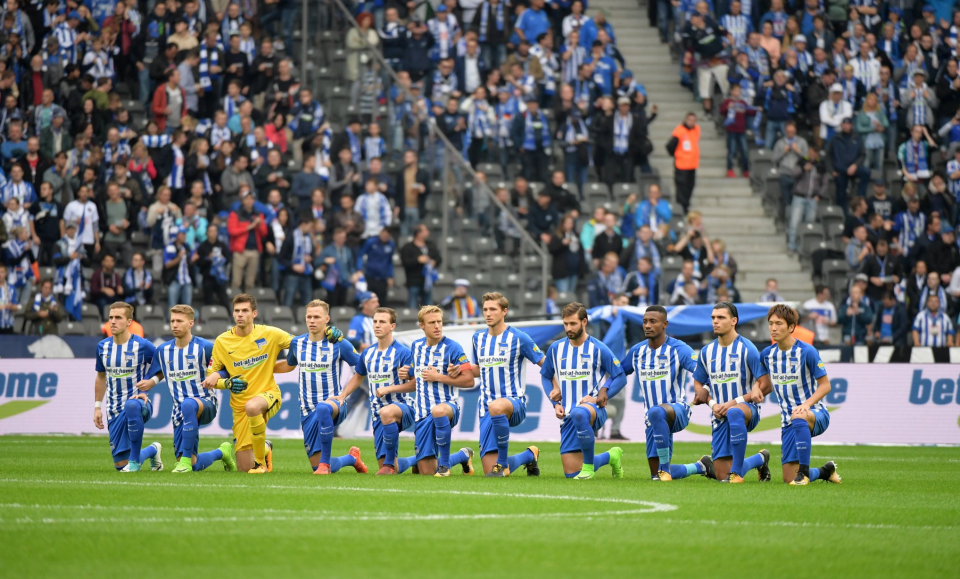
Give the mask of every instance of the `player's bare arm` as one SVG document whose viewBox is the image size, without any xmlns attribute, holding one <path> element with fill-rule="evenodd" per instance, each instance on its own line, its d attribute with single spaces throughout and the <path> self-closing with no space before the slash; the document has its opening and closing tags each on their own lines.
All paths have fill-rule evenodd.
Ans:
<svg viewBox="0 0 960 579">
<path fill-rule="evenodd" d="M 104 425 L 102 413 L 100 405 L 106 393 L 107 382 L 105 372 L 98 372 L 95 381 L 95 404 L 93 420 L 95 427 L 100 430 L 104 430 Z"/>
<path fill-rule="evenodd" d="M 416 391 L 416 384 L 415 380 L 409 380 L 400 384 L 376 388 L 376 395 L 378 398 L 382 398 L 390 394 L 409 393 Z"/>
<path fill-rule="evenodd" d="M 286 359 L 278 359 L 274 367 L 274 374 L 280 374 L 292 372 L 296 367 L 289 365 Z"/>
</svg>

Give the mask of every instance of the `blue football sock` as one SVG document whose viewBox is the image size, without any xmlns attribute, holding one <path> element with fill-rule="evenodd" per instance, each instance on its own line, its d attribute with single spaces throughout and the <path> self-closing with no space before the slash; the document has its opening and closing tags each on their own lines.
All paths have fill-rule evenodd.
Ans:
<svg viewBox="0 0 960 579">
<path fill-rule="evenodd" d="M 439 417 L 434 417 L 435 433 L 435 439 L 438 451 L 438 462 L 439 466 L 450 467 L 450 449 L 451 427 L 448 416 L 443 415 Z"/>
<path fill-rule="evenodd" d="M 384 465 L 394 466 L 399 444 L 399 426 L 397 423 L 383 424 L 383 436 L 385 451 Z"/>
<path fill-rule="evenodd" d="M 811 452 L 812 434 L 810 430 L 808 422 L 804 419 L 794 419 L 791 424 L 790 427 L 794 435 L 795 445 L 797 452 L 800 471 L 805 472 L 809 471 Z"/>
<path fill-rule="evenodd" d="M 199 427 L 197 415 L 199 408 L 198 402 L 190 397 L 182 402 L 181 407 L 182 416 L 181 443 L 181 447 L 185 449 L 195 449 L 198 445 Z M 192 454 L 192 450 L 188 451 Z"/>
<path fill-rule="evenodd" d="M 196 463 L 193 464 L 193 471 L 200 471 L 204 470 L 217 461 L 222 459 L 222 452 L 219 448 L 214 450 L 198 454 Z"/>
<path fill-rule="evenodd" d="M 609 464 L 610 457 L 608 452 L 604 452 L 595 456 L 593 460 L 594 468 L 595 471 Z"/>
<path fill-rule="evenodd" d="M 397 458 L 396 473 L 400 474 L 408 470 L 411 466 L 416 465 L 417 461 L 415 456 L 408 457 L 401 457 Z"/>
<path fill-rule="evenodd" d="M 329 463 L 331 468 L 331 473 L 337 473 L 341 468 L 349 466 L 355 466 L 356 460 L 354 456 L 348 454 L 340 457 L 335 457 L 331 458 L 331 462 Z"/>
<path fill-rule="evenodd" d="M 508 457 L 507 461 L 507 465 L 511 473 L 514 472 L 522 466 L 534 462 L 535 456 L 531 450 L 527 449 L 521 453 Z"/>
<path fill-rule="evenodd" d="M 741 476 L 746 472 L 743 469 L 743 465 L 746 448 L 747 436 L 745 417 L 742 411 L 738 407 L 734 407 L 727 411 L 726 418 L 728 422 L 729 432 L 729 437 L 732 453 L 732 463 L 731 472 Z"/>
<path fill-rule="evenodd" d="M 594 456 L 595 436 L 590 419 L 590 412 L 585 408 L 577 407 L 572 410 L 570 415 L 574 422 L 576 429 L 577 437 L 583 456 L 583 463 L 588 464 L 595 463 Z"/>
<path fill-rule="evenodd" d="M 671 472 L 670 465 L 670 450 L 671 435 L 666 412 L 663 407 L 657 406 L 648 411 L 648 419 L 652 428 L 656 447 L 656 451 L 659 459 L 659 470 L 667 472 Z"/>
<path fill-rule="evenodd" d="M 699 469 L 697 463 L 681 465 L 671 465 L 669 473 L 674 480 L 679 480 L 698 473 Z"/>
<path fill-rule="evenodd" d="M 142 445 L 144 424 L 142 414 L 142 401 L 138 399 L 128 399 L 124 405 L 124 415 L 127 422 L 127 430 L 131 448 L 128 461 L 141 463 L 140 453 Z"/>
<path fill-rule="evenodd" d="M 458 451 L 458 452 L 451 454 L 448 460 L 451 467 L 462 464 L 466 462 L 468 457 L 466 453 L 462 451 Z"/>
<path fill-rule="evenodd" d="M 758 454 L 748 457 L 742 461 L 742 472 L 737 473 L 743 476 L 752 469 L 760 467 L 763 463 L 763 456 L 758 453 Z"/>
<path fill-rule="evenodd" d="M 140 457 L 142 463 L 156 456 L 157 450 L 155 446 L 150 445 L 140 450 Z"/>
<path fill-rule="evenodd" d="M 572 478 L 576 477 L 579 473 L 580 472 L 575 472 L 577 473 L 565 473 L 565 478 Z"/>
<path fill-rule="evenodd" d="M 492 415 L 491 420 L 493 433 L 496 438 L 497 448 L 497 462 L 502 465 L 506 465 L 508 460 L 509 442 L 510 431 L 509 428 L 509 421 L 505 415 Z"/>
<path fill-rule="evenodd" d="M 819 468 L 814 467 L 809 469 L 809 480 L 812 481 L 818 480 L 820 479 L 821 469 Z"/>
<path fill-rule="evenodd" d="M 314 411 L 318 414 L 319 431 L 319 435 L 321 450 L 320 462 L 333 466 L 331 462 L 331 451 L 335 428 L 333 421 L 332 408 L 327 403 L 320 403 Z"/>
</svg>

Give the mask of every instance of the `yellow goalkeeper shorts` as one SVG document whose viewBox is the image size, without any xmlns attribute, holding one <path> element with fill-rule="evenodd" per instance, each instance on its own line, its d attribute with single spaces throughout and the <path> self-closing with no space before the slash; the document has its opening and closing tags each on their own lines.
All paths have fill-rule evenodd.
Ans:
<svg viewBox="0 0 960 579">
<path fill-rule="evenodd" d="M 235 447 L 236 451 L 243 450 L 249 450 L 253 448 L 252 439 L 248 422 L 248 418 L 245 409 L 240 409 L 232 408 L 233 414 L 233 433 L 236 440 Z M 258 394 L 255 396 L 262 398 L 267 402 L 268 408 L 264 415 L 264 420 L 268 422 L 270 418 L 277 414 L 281 408 L 282 393 L 279 388 L 275 388 Z"/>
</svg>

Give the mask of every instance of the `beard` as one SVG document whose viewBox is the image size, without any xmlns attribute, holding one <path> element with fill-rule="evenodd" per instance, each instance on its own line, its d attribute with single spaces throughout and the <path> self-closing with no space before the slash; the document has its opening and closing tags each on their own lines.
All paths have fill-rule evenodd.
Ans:
<svg viewBox="0 0 960 579">
<path fill-rule="evenodd" d="M 583 327 L 581 327 L 578 331 L 574 332 L 566 332 L 568 339 L 572 340 L 576 340 L 580 339 L 584 332 L 585 331 Z"/>
</svg>

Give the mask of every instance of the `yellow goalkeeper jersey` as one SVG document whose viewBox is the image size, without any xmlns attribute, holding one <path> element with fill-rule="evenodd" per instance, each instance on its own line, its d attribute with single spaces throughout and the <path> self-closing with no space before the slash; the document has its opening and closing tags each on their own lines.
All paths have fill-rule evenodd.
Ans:
<svg viewBox="0 0 960 579">
<path fill-rule="evenodd" d="M 248 336 L 238 336 L 234 327 L 218 336 L 214 344 L 211 370 L 215 372 L 224 369 L 232 376 L 243 375 L 249 384 L 247 389 L 242 394 L 231 394 L 231 405 L 241 407 L 252 397 L 278 387 L 274 379 L 274 367 L 280 352 L 289 347 L 293 336 L 279 328 L 263 325 L 256 325 Z"/>
</svg>

